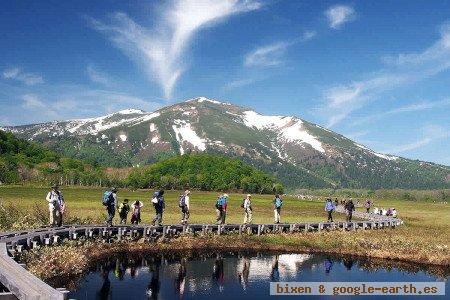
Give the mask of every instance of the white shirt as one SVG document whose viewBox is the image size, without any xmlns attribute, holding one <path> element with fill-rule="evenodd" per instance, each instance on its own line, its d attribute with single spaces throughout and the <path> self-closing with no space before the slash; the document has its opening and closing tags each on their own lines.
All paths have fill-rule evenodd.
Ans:
<svg viewBox="0 0 450 300">
<path fill-rule="evenodd" d="M 250 208 L 251 204 L 251 200 L 248 198 L 247 197 L 244 201 L 244 209 L 246 209 Z"/>
<path fill-rule="evenodd" d="M 64 207 L 64 203 L 63 198 L 61 193 L 61 198 L 59 194 L 52 190 L 47 195 L 46 199 L 49 204 L 49 209 L 53 209 L 52 210 L 55 208 L 55 204 L 60 208 L 58 209 L 63 209 Z"/>
<path fill-rule="evenodd" d="M 188 210 L 190 209 L 189 202 L 190 199 L 188 195 L 185 195 L 185 204 Z"/>
</svg>

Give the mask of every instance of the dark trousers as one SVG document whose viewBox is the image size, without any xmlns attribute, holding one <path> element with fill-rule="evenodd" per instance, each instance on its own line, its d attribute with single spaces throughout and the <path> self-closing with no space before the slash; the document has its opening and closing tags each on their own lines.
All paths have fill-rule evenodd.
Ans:
<svg viewBox="0 0 450 300">
<path fill-rule="evenodd" d="M 156 211 L 155 217 L 153 218 L 152 223 L 154 225 L 162 225 L 163 212 L 161 211 Z"/>
<path fill-rule="evenodd" d="M 366 212 L 369 213 L 370 208 L 366 208 Z"/>
<path fill-rule="evenodd" d="M 113 206 L 108 206 L 107 209 L 108 216 L 106 222 L 107 224 L 112 225 L 112 222 L 115 215 L 115 207 Z"/>
<path fill-rule="evenodd" d="M 190 214 L 188 209 L 186 208 L 188 207 L 183 207 L 181 210 L 181 219 L 182 223 L 185 222 L 187 222 L 189 218 Z"/>
<path fill-rule="evenodd" d="M 333 222 L 333 220 L 332 216 L 333 210 L 326 211 L 328 212 L 328 219 L 326 220 Z"/>
<path fill-rule="evenodd" d="M 347 221 L 350 222 L 352 221 L 352 214 L 353 212 L 352 211 L 348 211 L 347 217 Z"/>
</svg>

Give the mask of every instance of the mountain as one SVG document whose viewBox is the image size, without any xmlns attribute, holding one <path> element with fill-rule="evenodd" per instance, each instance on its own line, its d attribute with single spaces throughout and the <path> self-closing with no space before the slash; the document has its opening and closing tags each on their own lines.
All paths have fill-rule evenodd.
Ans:
<svg viewBox="0 0 450 300">
<path fill-rule="evenodd" d="M 152 163 L 161 159 L 180 154 L 200 152 L 211 154 L 219 154 L 239 159 L 278 177 L 288 189 L 301 188 L 341 187 L 358 188 L 450 188 L 450 167 L 427 162 L 411 160 L 395 156 L 378 153 L 358 144 L 343 136 L 322 127 L 293 116 L 264 116 L 250 109 L 221 102 L 203 97 L 199 97 L 149 113 L 140 110 L 130 109 L 96 118 L 83 119 L 10 127 L 4 128 L 20 137 L 44 143 L 48 147 L 66 156 L 82 159 L 108 166 L 137 166 Z"/>
</svg>

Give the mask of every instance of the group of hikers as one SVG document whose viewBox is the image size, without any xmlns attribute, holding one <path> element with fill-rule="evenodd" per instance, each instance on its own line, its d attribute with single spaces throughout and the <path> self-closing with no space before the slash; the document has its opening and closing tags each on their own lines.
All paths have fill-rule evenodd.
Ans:
<svg viewBox="0 0 450 300">
<path fill-rule="evenodd" d="M 135 200 L 130 206 L 130 199 L 125 199 L 119 204 L 117 193 L 118 193 L 118 188 L 111 188 L 103 193 L 102 204 L 105 206 L 107 214 L 106 225 L 113 226 L 113 220 L 117 212 L 120 219 L 120 224 L 126 224 L 130 211 L 131 213 L 130 224 L 139 224 L 141 221 L 141 211 L 144 206 L 143 202 L 139 200 Z M 56 184 L 46 196 L 49 207 L 50 217 L 50 226 L 62 226 L 66 206 L 63 195 Z M 328 216 L 327 221 L 333 223 L 333 213 L 339 204 L 343 205 L 347 215 L 346 220 L 351 223 L 354 210 L 359 202 L 355 205 L 352 199 L 342 200 L 340 203 L 337 198 L 333 201 L 331 198 L 327 198 L 325 204 L 325 210 Z M 165 206 L 164 190 L 154 191 L 151 201 L 155 211 L 155 215 L 151 223 L 153 225 L 162 225 Z M 226 220 L 229 196 L 225 193 L 218 195 L 215 205 L 216 213 L 216 224 L 225 224 Z M 187 224 L 190 216 L 190 190 L 185 190 L 179 197 L 179 201 L 178 205 L 181 212 L 181 224 Z M 242 201 L 241 206 L 244 212 L 244 224 L 252 224 L 252 195 L 248 193 Z M 280 195 L 276 194 L 273 199 L 274 223 L 278 225 L 281 221 L 281 209 L 283 202 Z M 387 210 L 380 210 L 376 207 L 372 213 L 383 215 L 396 217 L 397 215 L 395 208 Z M 368 214 L 373 204 L 369 199 L 363 204 Z"/>
</svg>

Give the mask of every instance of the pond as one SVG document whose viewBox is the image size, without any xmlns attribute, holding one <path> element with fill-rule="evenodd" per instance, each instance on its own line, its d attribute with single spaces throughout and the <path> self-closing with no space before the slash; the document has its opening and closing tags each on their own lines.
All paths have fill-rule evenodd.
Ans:
<svg viewBox="0 0 450 300">
<path fill-rule="evenodd" d="M 99 262 L 82 278 L 73 283 L 69 297 L 73 299 L 209 299 L 232 299 L 236 298 L 257 299 L 269 299 L 275 297 L 269 295 L 269 282 L 274 281 L 298 281 L 315 282 L 346 281 L 391 282 L 425 281 L 447 281 L 450 271 L 444 268 L 437 272 L 431 272 L 427 269 L 422 269 L 416 265 L 400 263 L 396 265 L 373 259 L 369 260 L 361 260 L 349 258 L 335 258 L 317 254 L 261 254 L 211 253 L 206 255 L 192 255 L 185 257 L 175 255 L 167 256 L 138 256 L 122 255 Z M 409 296 L 405 299 L 423 299 L 424 297 Z M 430 299 L 444 299 L 444 296 L 434 296 Z M 383 296 L 372 296 L 372 299 L 383 299 Z M 310 299 L 319 299 L 319 296 L 309 296 Z M 449 286 L 446 282 L 446 295 L 449 291 Z M 323 295 L 321 298 L 331 298 Z"/>
</svg>

